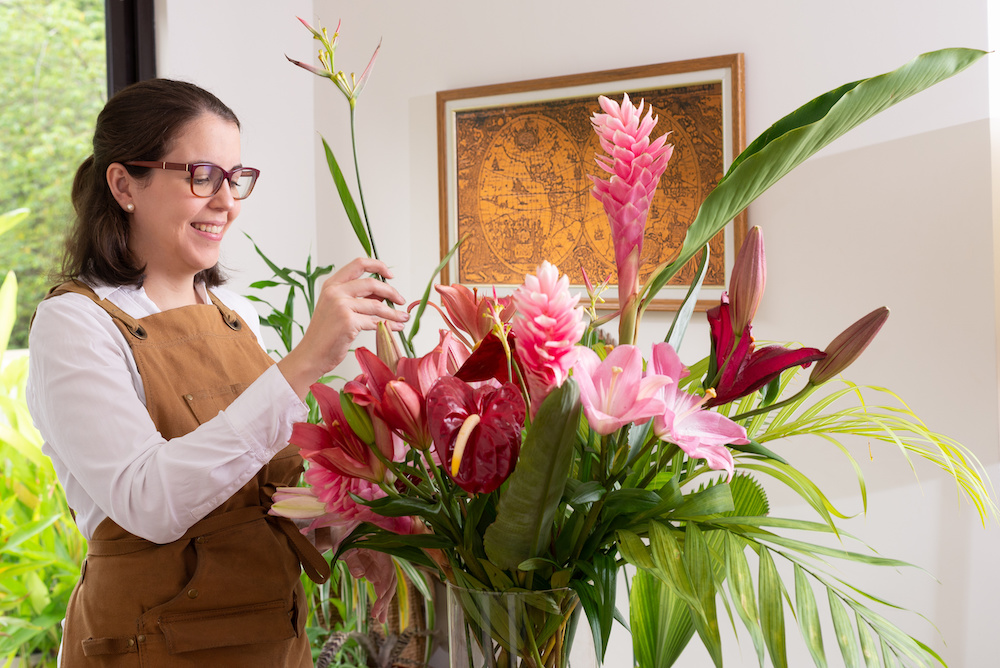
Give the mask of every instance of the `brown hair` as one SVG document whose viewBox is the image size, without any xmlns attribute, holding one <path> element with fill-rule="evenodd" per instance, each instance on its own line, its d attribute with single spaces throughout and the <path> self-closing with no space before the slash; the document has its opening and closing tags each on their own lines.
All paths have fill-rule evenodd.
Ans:
<svg viewBox="0 0 1000 668">
<path fill-rule="evenodd" d="M 151 79 L 130 85 L 112 96 L 98 116 L 93 141 L 93 153 L 78 168 L 72 187 L 72 201 L 75 212 L 75 220 L 67 238 L 60 278 L 64 280 L 86 275 L 111 285 L 141 285 L 145 268 L 128 247 L 130 229 L 128 217 L 114 198 L 106 181 L 106 171 L 111 164 L 135 160 L 158 161 L 169 151 L 172 142 L 186 125 L 206 112 L 239 126 L 239 122 L 232 110 L 211 93 L 191 83 L 167 79 Z M 200 273 L 197 278 L 212 288 L 224 282 L 226 278 L 218 264 Z M 148 178 L 151 169 L 126 165 L 127 172 L 139 179 Z"/>
</svg>

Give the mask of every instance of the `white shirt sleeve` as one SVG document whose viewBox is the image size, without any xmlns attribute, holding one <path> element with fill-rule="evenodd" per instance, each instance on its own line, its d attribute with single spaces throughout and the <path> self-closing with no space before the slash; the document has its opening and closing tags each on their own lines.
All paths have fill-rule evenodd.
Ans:
<svg viewBox="0 0 1000 668">
<path fill-rule="evenodd" d="M 156 429 L 144 405 L 144 393 L 129 346 L 106 312 L 83 295 L 67 294 L 41 302 L 30 335 L 28 403 L 36 425 L 45 440 L 43 451 L 51 457 L 83 535 L 89 539 L 100 522 L 107 516 L 133 534 L 158 543 L 171 542 L 247 483 L 271 457 L 287 445 L 294 422 L 306 419 L 306 407 L 293 392 L 276 366 L 272 366 L 224 411 L 189 434 L 166 441 Z M 258 322 L 248 322 L 260 339 Z M 247 320 L 246 308 L 235 309 Z"/>
</svg>

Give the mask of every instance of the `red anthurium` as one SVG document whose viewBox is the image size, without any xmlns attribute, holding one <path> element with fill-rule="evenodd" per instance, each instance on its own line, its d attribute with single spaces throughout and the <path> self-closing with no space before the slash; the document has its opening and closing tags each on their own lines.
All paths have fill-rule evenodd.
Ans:
<svg viewBox="0 0 1000 668">
<path fill-rule="evenodd" d="M 773 345 L 756 348 L 753 341 L 750 323 L 746 326 L 734 348 L 735 335 L 727 296 L 724 293 L 720 305 L 709 310 L 707 315 L 711 331 L 713 366 L 717 379 L 714 385 L 716 396 L 705 403 L 705 407 L 724 404 L 754 392 L 776 378 L 783 370 L 799 365 L 806 367 L 813 362 L 823 359 L 827 354 L 815 348 L 789 349 L 779 345 Z"/>
<path fill-rule="evenodd" d="M 313 463 L 348 477 L 358 477 L 377 483 L 384 478 L 385 468 L 369 445 L 359 438 L 350 427 L 341 407 L 339 393 L 326 385 L 314 384 L 311 389 L 318 402 L 323 418 L 324 425 L 305 423 L 294 423 L 290 442 L 300 448 L 302 456 Z M 382 452 L 388 458 L 392 458 L 393 452 Z"/>
<path fill-rule="evenodd" d="M 467 383 L 452 376 L 442 376 L 427 395 L 427 412 L 430 429 L 440 459 L 449 475 L 459 487 L 470 493 L 489 493 L 498 488 L 514 469 L 520 450 L 522 429 L 526 407 L 520 392 L 514 384 L 507 383 L 498 388 L 486 386 L 475 389 Z"/>
</svg>

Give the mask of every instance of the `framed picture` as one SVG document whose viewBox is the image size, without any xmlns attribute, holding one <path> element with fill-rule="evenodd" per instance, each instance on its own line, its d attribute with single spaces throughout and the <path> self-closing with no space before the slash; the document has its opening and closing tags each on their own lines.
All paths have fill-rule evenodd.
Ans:
<svg viewBox="0 0 1000 668">
<path fill-rule="evenodd" d="M 603 152 L 589 118 L 601 111 L 597 96 L 604 95 L 620 102 L 626 92 L 637 106 L 641 99 L 658 119 L 652 138 L 669 131 L 674 152 L 652 203 L 644 238 L 640 278 L 643 282 L 654 268 L 675 255 L 700 205 L 745 145 L 743 56 L 736 54 L 678 62 L 437 92 L 439 160 L 440 242 L 442 259 L 459 238 L 466 238 L 442 273 L 442 282 L 501 289 L 516 286 L 545 259 L 556 265 L 574 286 L 583 286 L 582 266 L 596 286 L 610 275 L 611 285 L 601 309 L 617 309 L 616 270 L 609 224 L 601 204 L 592 194 L 590 175 L 605 178 L 594 157 Z M 712 306 L 726 286 L 734 254 L 747 230 L 745 211 L 712 241 L 710 263 L 698 305 L 700 311 Z M 697 266 L 693 260 L 661 291 L 651 309 L 677 309 Z"/>
</svg>

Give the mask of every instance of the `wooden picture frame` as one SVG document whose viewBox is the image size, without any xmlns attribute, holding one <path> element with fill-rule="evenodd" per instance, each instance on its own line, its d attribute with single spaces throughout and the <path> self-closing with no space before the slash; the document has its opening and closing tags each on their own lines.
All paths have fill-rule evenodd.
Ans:
<svg viewBox="0 0 1000 668">
<path fill-rule="evenodd" d="M 614 255 L 607 218 L 599 201 L 592 196 L 590 174 L 605 178 L 593 157 L 602 151 L 589 118 L 600 111 L 599 94 L 620 101 L 626 92 L 637 106 L 642 99 L 659 119 L 651 138 L 670 131 L 675 150 L 654 198 L 647 223 L 640 280 L 661 263 L 674 256 L 702 201 L 745 147 L 743 54 L 729 55 L 584 74 L 442 91 L 437 94 L 439 160 L 440 246 L 442 259 L 462 235 L 468 237 L 442 272 L 442 282 L 498 289 L 515 287 L 545 259 L 558 266 L 574 286 L 583 286 L 582 265 L 596 286 L 611 273 L 612 284 L 602 308 L 617 309 Z M 718 300 L 728 281 L 734 256 L 747 230 L 745 210 L 712 241 L 712 257 L 697 307 L 704 311 Z M 696 265 L 692 262 L 661 290 L 651 309 L 675 310 L 682 300 Z"/>
</svg>

